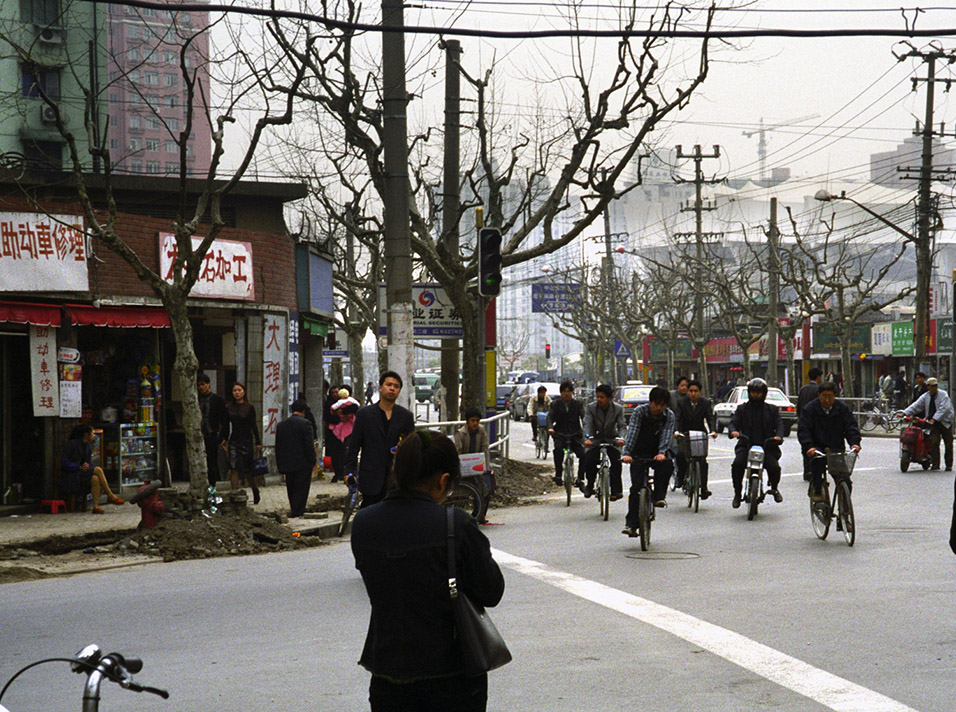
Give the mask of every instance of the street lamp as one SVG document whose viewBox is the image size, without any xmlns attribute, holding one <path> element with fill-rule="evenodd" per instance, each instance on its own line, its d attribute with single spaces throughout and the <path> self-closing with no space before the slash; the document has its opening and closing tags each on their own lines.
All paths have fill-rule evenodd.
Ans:
<svg viewBox="0 0 956 712">
<path fill-rule="evenodd" d="M 815 199 L 822 202 L 831 202 L 835 200 L 845 200 L 855 205 L 914 244 L 917 252 L 917 281 L 915 309 L 916 313 L 914 334 L 916 359 L 925 357 L 928 338 L 928 314 L 930 275 L 931 268 L 929 259 L 928 238 L 925 242 L 915 235 L 902 228 L 858 201 L 847 196 L 843 190 L 838 197 L 825 189 L 819 189 L 814 195 Z"/>
</svg>

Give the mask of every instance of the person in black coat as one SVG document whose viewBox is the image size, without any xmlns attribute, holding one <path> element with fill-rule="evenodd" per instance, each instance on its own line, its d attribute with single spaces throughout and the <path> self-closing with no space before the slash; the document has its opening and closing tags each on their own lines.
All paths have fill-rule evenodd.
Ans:
<svg viewBox="0 0 956 712">
<path fill-rule="evenodd" d="M 354 518 L 350 544 L 371 604 L 369 627 L 359 663 L 372 674 L 368 696 L 372 712 L 403 710 L 431 710 L 437 712 L 484 712 L 487 704 L 487 674 L 466 677 L 458 645 L 449 587 L 447 514 L 442 503 L 460 479 L 459 457 L 451 440 L 440 433 L 418 430 L 404 439 L 395 454 L 394 478 L 396 486 L 380 503 L 361 509 Z M 453 508 L 457 589 L 473 602 L 486 608 L 496 606 L 504 593 L 504 579 L 491 554 L 490 544 L 473 518 L 459 508 Z"/>
<path fill-rule="evenodd" d="M 802 451 L 806 457 L 810 458 L 811 480 L 811 497 L 816 501 L 823 501 L 822 486 L 826 460 L 815 456 L 824 453 L 826 449 L 836 452 L 844 451 L 844 440 L 855 453 L 860 451 L 861 437 L 856 417 L 842 401 L 836 400 L 836 385 L 832 383 L 824 383 L 819 386 L 818 399 L 809 404 L 801 411 L 798 426 L 798 437 Z"/>
<path fill-rule="evenodd" d="M 395 403 L 403 385 L 401 377 L 393 371 L 386 371 L 380 376 L 379 389 L 380 398 L 377 403 L 361 408 L 356 414 L 345 462 L 346 482 L 354 478 L 363 496 L 363 507 L 373 504 L 384 498 L 389 482 L 393 453 L 401 438 L 414 430 L 414 417 L 409 410 Z"/>
<path fill-rule="evenodd" d="M 554 447 L 553 454 L 555 469 L 554 482 L 559 486 L 563 485 L 563 453 L 566 442 L 578 459 L 576 486 L 584 488 L 583 465 L 585 453 L 583 442 L 583 429 L 584 407 L 583 402 L 574 398 L 574 385 L 569 379 L 560 384 L 560 398 L 552 401 L 546 420 L 548 433 L 552 437 Z"/>
<path fill-rule="evenodd" d="M 759 378 L 755 378 L 748 383 L 748 400 L 737 407 L 730 424 L 731 438 L 746 436 L 747 441 L 739 440 L 735 447 L 735 457 L 732 467 L 732 476 L 734 491 L 732 508 L 740 508 L 743 477 L 746 468 L 748 452 L 753 445 L 764 447 L 765 453 L 764 463 L 770 488 L 769 492 L 777 503 L 782 502 L 782 496 L 778 489 L 781 473 L 779 462 L 780 453 L 779 446 L 784 436 L 784 427 L 780 418 L 778 408 L 765 402 L 768 389 L 766 382 Z M 772 439 L 773 443 L 765 442 Z"/>
<path fill-rule="evenodd" d="M 821 369 L 814 367 L 809 370 L 808 375 L 809 381 L 799 390 L 796 408 L 798 422 L 805 406 L 816 400 L 819 386 L 822 380 L 823 373 Z M 810 459 L 803 455 L 804 481 L 810 481 L 811 477 L 810 468 Z"/>
<path fill-rule="evenodd" d="M 208 480 L 210 487 L 215 487 L 221 477 L 220 462 L 221 443 L 225 438 L 225 433 L 228 427 L 228 415 L 224 399 L 211 390 L 211 382 L 209 376 L 200 372 L 197 376 L 197 385 L 199 396 L 199 403 L 202 416 L 201 425 L 206 454 Z"/>
<path fill-rule="evenodd" d="M 713 438 L 717 438 L 716 425 L 716 417 L 709 399 L 701 395 L 702 385 L 697 379 L 688 381 L 687 397 L 679 399 L 675 414 L 676 418 L 675 431 L 685 436 L 691 431 L 706 432 Z M 705 458 L 700 462 L 700 499 L 708 499 L 712 494 L 708 487 L 709 466 Z M 684 462 L 685 472 L 678 477 L 682 483 L 686 477 L 687 460 L 680 458 L 677 463 Z"/>
<path fill-rule="evenodd" d="M 300 517 L 304 514 L 310 488 L 312 471 L 316 461 L 316 454 L 314 444 L 314 429 L 305 416 L 307 406 L 304 400 L 298 399 L 291 406 L 292 415 L 277 425 L 275 437 L 275 449 L 276 461 L 279 472 L 285 475 L 287 492 L 290 506 L 290 517 Z"/>
</svg>

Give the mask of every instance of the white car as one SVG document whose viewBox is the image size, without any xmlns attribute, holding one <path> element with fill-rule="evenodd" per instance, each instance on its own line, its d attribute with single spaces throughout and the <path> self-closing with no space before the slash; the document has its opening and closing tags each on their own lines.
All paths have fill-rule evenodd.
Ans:
<svg viewBox="0 0 956 712">
<path fill-rule="evenodd" d="M 731 391 L 726 400 L 713 406 L 717 422 L 717 432 L 722 432 L 730 423 L 736 408 L 742 403 L 748 400 L 747 386 L 737 386 Z M 768 389 L 766 402 L 779 408 L 781 419 L 785 427 L 785 436 L 789 436 L 796 423 L 796 408 L 780 388 L 772 387 Z"/>
</svg>

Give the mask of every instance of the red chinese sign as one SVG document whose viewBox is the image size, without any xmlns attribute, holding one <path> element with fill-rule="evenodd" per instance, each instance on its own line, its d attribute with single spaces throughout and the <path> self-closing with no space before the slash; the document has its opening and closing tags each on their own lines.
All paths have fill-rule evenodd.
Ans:
<svg viewBox="0 0 956 712">
<path fill-rule="evenodd" d="M 252 243 L 217 239 L 212 244 L 204 258 L 195 284 L 190 292 L 190 296 L 197 297 L 254 300 L 255 296 L 254 285 Z M 168 282 L 173 282 L 173 266 L 178 253 L 178 247 L 173 234 L 160 233 L 160 270 L 164 280 Z M 202 243 L 202 237 L 193 236 L 191 246 L 195 249 Z"/>
<path fill-rule="evenodd" d="M 286 347 L 288 343 L 287 332 L 287 321 L 285 315 L 269 314 L 263 318 L 263 390 L 262 398 L 263 408 L 263 445 L 274 446 L 276 427 L 283 414 L 282 405 L 284 401 L 283 394 L 283 364 L 287 363 Z"/>
<path fill-rule="evenodd" d="M 35 213 L 0 213 L 0 291 L 85 291 L 89 290 L 86 241 L 82 217 L 73 215 L 59 215 L 51 216 Z"/>
</svg>

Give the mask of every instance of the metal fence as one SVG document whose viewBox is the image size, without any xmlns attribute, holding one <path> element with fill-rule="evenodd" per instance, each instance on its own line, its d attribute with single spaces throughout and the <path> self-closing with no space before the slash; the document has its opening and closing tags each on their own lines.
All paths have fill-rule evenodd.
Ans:
<svg viewBox="0 0 956 712">
<path fill-rule="evenodd" d="M 511 421 L 509 412 L 505 411 L 491 417 L 480 420 L 480 424 L 485 426 L 489 439 L 489 445 L 485 453 L 487 463 L 496 467 L 500 474 L 503 470 L 504 461 L 510 457 L 510 444 L 511 438 L 510 427 Z M 463 420 L 451 421 L 428 422 L 427 427 L 441 432 L 449 437 L 453 437 L 455 432 L 467 423 Z"/>
</svg>

